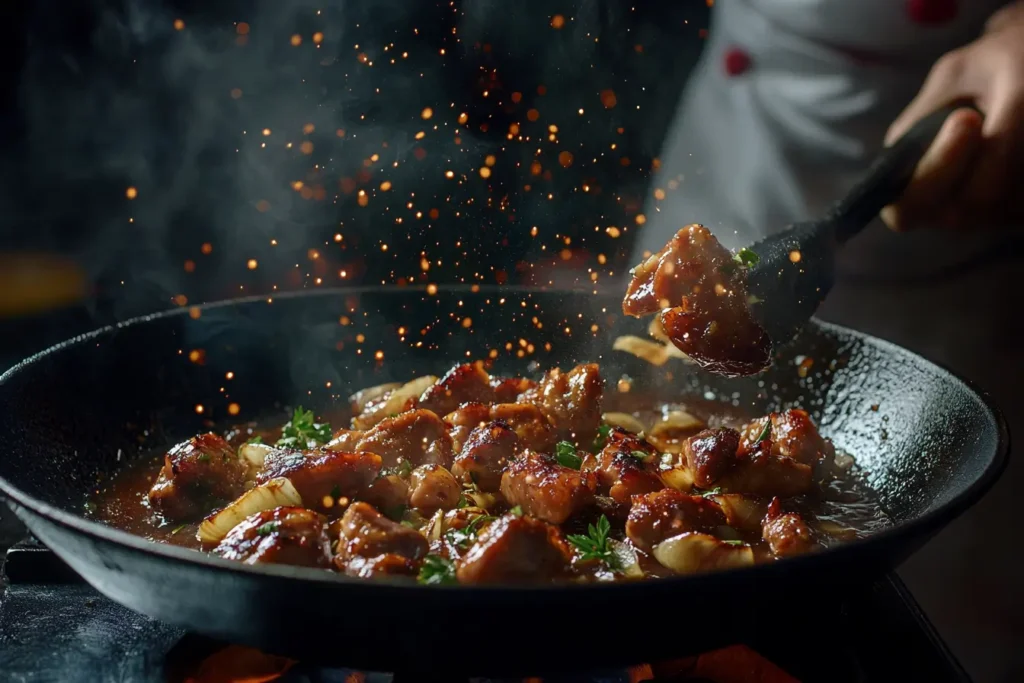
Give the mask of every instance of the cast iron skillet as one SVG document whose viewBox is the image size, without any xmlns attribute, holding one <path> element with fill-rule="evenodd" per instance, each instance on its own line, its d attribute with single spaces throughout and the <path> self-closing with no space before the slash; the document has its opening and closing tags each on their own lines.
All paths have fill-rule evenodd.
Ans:
<svg viewBox="0 0 1024 683">
<path fill-rule="evenodd" d="M 618 297 L 512 288 L 443 288 L 433 297 L 418 289 L 351 289 L 206 305 L 197 320 L 182 310 L 132 321 L 71 340 L 29 359 L 0 377 L 0 489 L 30 529 L 102 593 L 138 611 L 199 632 L 286 655 L 379 670 L 445 669 L 472 674 L 507 674 L 625 663 L 679 656 L 741 639 L 752 629 L 779 627 L 780 614 L 792 618 L 897 565 L 992 486 L 1006 463 L 1009 439 L 1003 418 L 982 394 L 947 371 L 895 346 L 836 326 L 814 322 L 762 376 L 734 381 L 707 376 L 680 362 L 657 368 L 610 348 L 613 338 L 625 332 L 644 335 L 645 323 L 621 317 Z M 494 349 L 496 373 L 528 373 L 585 360 L 599 361 L 611 392 L 625 374 L 635 387 L 657 387 L 686 395 L 712 396 L 761 412 L 796 404 L 810 410 L 837 446 L 855 455 L 897 525 L 881 534 L 821 553 L 742 570 L 628 584 L 548 587 L 432 587 L 348 579 L 326 572 L 280 566 L 249 567 L 131 536 L 80 517 L 85 495 L 144 449 L 166 445 L 204 429 L 203 419 L 227 422 L 227 404 L 240 403 L 242 419 L 265 415 L 282 416 L 287 404 L 325 408 L 359 388 L 444 370 L 465 358 L 485 358 Z M 202 366 L 188 360 L 193 348 L 206 352 Z M 802 379 L 797 366 L 807 358 L 814 363 Z"/>
</svg>

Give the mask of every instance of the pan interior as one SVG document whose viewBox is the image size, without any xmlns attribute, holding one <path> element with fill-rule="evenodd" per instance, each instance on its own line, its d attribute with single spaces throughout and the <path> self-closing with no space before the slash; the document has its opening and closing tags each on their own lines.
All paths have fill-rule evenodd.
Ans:
<svg viewBox="0 0 1024 683">
<path fill-rule="evenodd" d="M 853 454 L 895 522 L 913 518 L 948 503 L 995 463 L 1000 433 L 996 417 L 977 394 L 951 374 L 910 353 L 841 328 L 815 323 L 781 353 L 773 367 L 758 377 L 730 380 L 708 375 L 676 360 L 658 368 L 611 348 L 613 340 L 624 333 L 645 336 L 646 323 L 622 317 L 617 298 L 584 292 L 547 292 L 524 288 L 439 288 L 435 295 L 416 289 L 339 290 L 206 306 L 195 320 L 183 311 L 130 323 L 67 343 L 12 369 L 0 379 L 0 434 L 4 434 L 0 475 L 27 494 L 70 512 L 80 512 L 86 496 L 137 455 L 209 428 L 209 421 L 222 423 L 283 414 L 285 407 L 298 404 L 320 410 L 345 401 L 353 391 L 385 382 L 442 373 L 458 361 L 493 358 L 493 373 L 537 375 L 551 366 L 596 361 L 612 392 L 621 377 L 665 395 L 713 397 L 758 413 L 795 406 L 807 409 L 839 448 Z M 238 404 L 241 414 L 229 418 L 228 405 Z"/>
</svg>

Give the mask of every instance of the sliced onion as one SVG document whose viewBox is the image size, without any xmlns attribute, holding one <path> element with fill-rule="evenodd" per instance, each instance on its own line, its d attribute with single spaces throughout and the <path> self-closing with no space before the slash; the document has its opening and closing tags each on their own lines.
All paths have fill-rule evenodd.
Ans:
<svg viewBox="0 0 1024 683">
<path fill-rule="evenodd" d="M 301 507 L 303 503 L 299 494 L 289 479 L 281 477 L 271 480 L 250 490 L 221 510 L 209 516 L 200 524 L 197 537 L 205 546 L 218 543 L 238 524 L 253 514 L 283 506 L 292 506 Z"/>
<path fill-rule="evenodd" d="M 617 427 L 632 433 L 638 434 L 644 431 L 645 427 L 638 419 L 633 416 L 626 413 L 616 412 L 611 412 L 602 414 L 602 422 L 613 427 Z"/>
<path fill-rule="evenodd" d="M 354 413 L 358 414 L 362 412 L 370 402 L 377 400 L 389 393 L 402 386 L 402 384 L 397 382 L 391 382 L 360 390 L 356 392 L 348 398 Z"/>
<path fill-rule="evenodd" d="M 259 443 L 246 443 L 239 448 L 238 455 L 240 460 L 252 470 L 257 470 L 263 467 L 267 453 L 268 455 L 273 449 L 270 445 Z"/>
<path fill-rule="evenodd" d="M 357 429 L 369 429 L 390 415 L 403 412 L 407 409 L 411 402 L 417 400 L 424 391 L 437 382 L 438 378 L 434 376 L 428 375 L 413 380 L 386 394 L 376 401 L 368 403 L 365 407 L 364 411 L 353 420 L 353 426 Z"/>
<path fill-rule="evenodd" d="M 762 523 L 768 509 L 768 504 L 765 500 L 742 494 L 728 493 L 710 496 L 711 499 L 721 507 L 730 526 L 749 531 L 760 531 Z"/>
<path fill-rule="evenodd" d="M 726 543 L 711 535 L 699 533 L 684 533 L 661 542 L 653 548 L 653 554 L 659 563 L 680 574 L 689 574 L 749 566 L 754 564 L 753 550 L 749 545 Z"/>
<path fill-rule="evenodd" d="M 664 365 L 671 356 L 667 349 L 672 347 L 653 341 L 630 335 L 625 335 L 617 338 L 613 344 L 613 350 L 626 352 L 656 366 Z"/>
<path fill-rule="evenodd" d="M 659 473 L 663 481 L 668 487 L 685 492 L 690 491 L 693 487 L 694 480 L 691 471 L 687 468 L 683 466 L 676 466 L 669 469 L 663 470 Z"/>
<path fill-rule="evenodd" d="M 672 410 L 662 420 L 654 424 L 646 435 L 649 441 L 661 450 L 667 452 L 678 453 L 682 451 L 685 440 L 702 430 L 706 426 L 703 421 L 689 413 L 679 410 Z"/>
</svg>

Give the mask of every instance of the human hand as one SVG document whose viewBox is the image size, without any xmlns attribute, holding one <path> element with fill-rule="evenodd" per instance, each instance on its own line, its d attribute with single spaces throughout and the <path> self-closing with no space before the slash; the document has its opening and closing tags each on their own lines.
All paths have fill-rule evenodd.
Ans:
<svg viewBox="0 0 1024 683">
<path fill-rule="evenodd" d="M 883 209 L 881 216 L 891 228 L 902 231 L 920 227 L 977 228 L 1024 221 L 1024 113 L 1024 0 L 1019 0 L 991 16 L 982 36 L 972 43 L 946 54 L 936 62 L 919 93 L 891 126 L 886 137 L 886 144 L 891 144 L 920 119 L 940 107 L 957 102 L 972 102 L 984 113 L 984 117 L 970 109 L 961 109 L 949 116 L 935 140 L 916 168 L 912 181 L 898 202 Z"/>
</svg>

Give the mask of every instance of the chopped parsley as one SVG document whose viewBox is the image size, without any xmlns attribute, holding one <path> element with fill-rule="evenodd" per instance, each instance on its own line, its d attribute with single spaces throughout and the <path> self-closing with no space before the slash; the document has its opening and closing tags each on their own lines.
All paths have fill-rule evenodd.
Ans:
<svg viewBox="0 0 1024 683">
<path fill-rule="evenodd" d="M 621 563 L 614 551 L 609 541 L 610 523 L 606 516 L 602 515 L 596 525 L 592 524 L 588 525 L 588 535 L 570 535 L 566 538 L 577 548 L 581 560 L 598 560 L 614 571 L 622 570 Z"/>
<path fill-rule="evenodd" d="M 563 441 L 557 444 L 555 457 L 559 465 L 576 470 L 580 469 L 582 465 L 582 460 L 577 453 L 575 446 L 571 442 Z"/>
<path fill-rule="evenodd" d="M 757 264 L 760 260 L 759 256 L 754 252 L 748 248 L 744 247 L 739 250 L 733 257 L 736 262 L 745 267 L 751 267 Z"/>
<path fill-rule="evenodd" d="M 262 436 L 258 435 L 255 435 L 246 442 L 248 444 L 263 444 Z"/>
<path fill-rule="evenodd" d="M 523 511 L 521 505 L 516 505 L 508 511 L 514 516 L 519 517 L 523 516 Z"/>
<path fill-rule="evenodd" d="M 429 585 L 435 585 L 452 584 L 457 583 L 455 576 L 455 566 L 452 561 L 436 554 L 428 554 L 424 560 L 417 578 L 419 583 Z"/>
<path fill-rule="evenodd" d="M 594 441 L 593 448 L 594 451 L 599 451 L 605 446 L 611 432 L 612 427 L 606 424 L 601 424 L 597 430 L 597 436 Z"/>
<path fill-rule="evenodd" d="M 277 531 L 280 527 L 280 522 L 275 521 L 271 521 L 264 524 L 257 528 L 256 531 L 257 535 L 262 536 L 266 536 L 271 534 Z"/>
<path fill-rule="evenodd" d="M 209 454 L 205 453 L 202 453 L 196 457 L 198 462 L 206 463 L 210 461 L 211 459 Z"/>
<path fill-rule="evenodd" d="M 419 528 L 411 521 L 407 520 L 403 520 L 399 523 L 403 526 L 409 527 L 410 528 L 415 529 Z"/>
<path fill-rule="evenodd" d="M 318 445 L 324 444 L 331 440 L 333 434 L 330 425 L 315 423 L 313 411 L 305 411 L 302 407 L 296 407 L 291 420 L 282 427 L 282 436 L 275 445 L 290 448 L 312 448 Z"/>
<path fill-rule="evenodd" d="M 446 539 L 453 545 L 461 550 L 466 550 L 476 539 L 480 527 L 486 522 L 493 521 L 495 517 L 488 515 L 479 515 L 473 519 L 464 527 L 460 529 L 452 529 L 445 534 Z"/>
<path fill-rule="evenodd" d="M 184 529 L 189 525 L 186 524 L 182 524 L 170 531 L 170 535 L 175 535 Z"/>
<path fill-rule="evenodd" d="M 741 540 L 735 540 L 729 539 L 731 540 L 723 540 L 722 542 L 728 545 L 736 546 L 745 545 L 745 542 Z"/>
<path fill-rule="evenodd" d="M 412 465 L 410 461 L 406 459 L 402 459 L 399 463 L 398 468 L 398 472 L 399 476 L 403 477 L 407 477 L 411 475 L 413 469 Z"/>
<path fill-rule="evenodd" d="M 701 492 L 700 495 L 706 498 L 711 496 L 720 495 L 722 491 L 721 487 L 715 487 Z"/>
<path fill-rule="evenodd" d="M 771 434 L 772 422 L 770 417 L 765 419 L 765 424 L 761 431 L 758 435 L 754 443 L 755 446 L 770 438 Z"/>
<path fill-rule="evenodd" d="M 456 508 L 459 509 L 469 507 L 469 502 L 464 494 L 460 494 L 460 496 L 457 502 Z"/>
<path fill-rule="evenodd" d="M 631 452 L 630 451 L 629 455 L 641 461 L 645 461 L 650 455 L 649 453 L 639 450 L 635 450 Z"/>
</svg>

